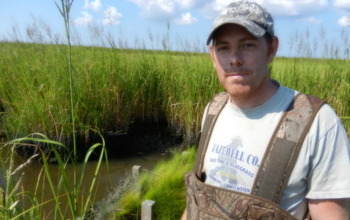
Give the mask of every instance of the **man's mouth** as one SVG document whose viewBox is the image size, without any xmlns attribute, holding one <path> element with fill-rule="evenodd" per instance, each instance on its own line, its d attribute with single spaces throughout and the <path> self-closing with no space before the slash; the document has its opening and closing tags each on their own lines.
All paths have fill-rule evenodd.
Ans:
<svg viewBox="0 0 350 220">
<path fill-rule="evenodd" d="M 225 75 L 230 76 L 242 76 L 249 75 L 249 72 L 247 71 L 230 71 L 225 73 L 227 74 Z"/>
</svg>

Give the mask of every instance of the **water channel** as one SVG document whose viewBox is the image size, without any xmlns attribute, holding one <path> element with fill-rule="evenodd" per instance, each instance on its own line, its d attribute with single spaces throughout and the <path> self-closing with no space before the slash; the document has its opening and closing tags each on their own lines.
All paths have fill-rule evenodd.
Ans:
<svg viewBox="0 0 350 220">
<path fill-rule="evenodd" d="M 109 159 L 107 167 L 107 162 L 103 162 L 97 177 L 97 185 L 95 194 L 93 200 L 97 202 L 103 200 L 110 193 L 118 187 L 118 184 L 126 175 L 131 174 L 133 165 L 137 165 L 141 166 L 141 171 L 145 171 L 147 172 L 153 169 L 157 162 L 161 160 L 169 157 L 169 153 L 163 152 L 155 152 L 147 154 L 141 154 L 125 158 Z M 33 195 L 36 190 L 37 193 L 37 197 L 41 201 L 48 201 L 53 199 L 51 190 L 46 179 L 43 178 L 43 164 L 35 160 L 26 165 L 20 170 L 16 176 L 21 180 L 21 188 L 26 191 Z M 82 188 L 88 189 L 90 187 L 91 181 L 95 171 L 97 161 L 89 161 L 85 173 L 85 177 Z M 78 171 L 77 174 L 80 175 L 82 164 L 78 164 L 76 168 L 71 164 L 67 164 L 66 169 L 69 181 L 73 181 L 74 168 Z M 50 166 L 50 173 L 57 185 L 57 177 L 59 173 L 58 165 L 52 164 Z M 45 214 L 50 217 L 55 204 L 54 202 L 49 202 L 42 207 Z M 22 164 L 26 163 L 27 159 L 17 155 L 14 159 L 14 170 Z M 1 143 L 1 155 L 9 155 L 9 148 L 3 148 Z"/>
</svg>

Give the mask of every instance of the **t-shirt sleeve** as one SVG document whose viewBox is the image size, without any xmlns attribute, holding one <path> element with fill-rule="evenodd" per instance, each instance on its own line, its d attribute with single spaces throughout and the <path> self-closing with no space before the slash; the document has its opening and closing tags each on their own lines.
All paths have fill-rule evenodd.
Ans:
<svg viewBox="0 0 350 220">
<path fill-rule="evenodd" d="M 339 118 L 329 105 L 324 105 L 318 113 L 305 140 L 307 142 L 309 153 L 309 170 L 307 178 L 308 190 L 306 197 L 310 199 L 327 199 L 350 198 L 350 149 L 348 136 Z"/>
</svg>

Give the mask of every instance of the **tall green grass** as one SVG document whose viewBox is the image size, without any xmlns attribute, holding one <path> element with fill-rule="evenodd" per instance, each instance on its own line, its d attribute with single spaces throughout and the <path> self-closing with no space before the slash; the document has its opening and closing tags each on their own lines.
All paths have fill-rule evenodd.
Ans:
<svg viewBox="0 0 350 220">
<path fill-rule="evenodd" d="M 92 134 L 90 128 L 97 130 L 103 134 L 110 133 L 127 132 L 130 124 L 136 119 L 151 120 L 155 121 L 164 119 L 188 141 L 195 140 L 198 132 L 203 109 L 214 93 L 222 90 L 217 79 L 208 54 L 137 50 L 121 50 L 113 48 L 79 47 L 72 47 L 72 59 L 74 63 L 75 127 L 78 136 L 89 140 Z M 68 49 L 64 46 L 28 44 L 18 43 L 1 43 L 0 64 L 1 77 L 0 86 L 1 101 L 5 109 L 2 115 L 2 121 L 0 129 L 11 138 L 29 133 L 38 132 L 46 134 L 51 138 L 69 145 L 72 143 L 71 136 L 71 130 L 69 92 L 69 81 L 66 76 L 68 66 L 64 52 Z M 272 67 L 272 75 L 284 85 L 289 86 L 302 92 L 309 93 L 325 99 L 336 111 L 342 119 L 346 129 L 350 133 L 350 123 L 348 118 L 350 114 L 349 87 L 350 83 L 349 60 L 331 59 L 287 58 L 277 58 Z"/>
<path fill-rule="evenodd" d="M 58 147 L 68 149 L 62 143 L 51 140 L 43 134 L 36 133 L 25 137 L 12 140 L 5 144 L 2 148 L 11 148 L 9 155 L 2 155 L 0 159 L 2 160 L 1 167 L 3 172 L 0 178 L 1 186 L 0 190 L 3 195 L 0 206 L 0 219 L 52 219 L 83 218 L 89 219 L 88 212 L 94 203 L 94 193 L 96 189 L 96 183 L 98 174 L 103 158 L 106 158 L 106 152 L 104 142 L 95 144 L 91 146 L 85 156 L 80 169 L 75 168 L 73 173 L 66 172 L 66 164 L 75 162 L 72 157 L 66 159 L 62 158 L 61 152 L 57 151 Z M 18 146 L 23 143 L 28 144 L 29 142 L 36 143 L 44 143 L 49 146 L 57 162 L 58 170 L 55 176 L 51 171 L 49 161 L 47 157 L 47 152 L 39 151 L 22 164 L 14 165 L 15 151 Z M 37 182 L 32 183 L 35 187 L 35 192 L 30 192 L 25 190 L 24 183 L 21 178 L 24 167 L 28 165 L 35 157 L 42 157 L 43 169 L 36 171 L 39 173 Z M 96 164 L 94 174 L 90 179 L 86 179 L 85 174 L 85 170 L 92 153 L 100 149 L 99 158 Z M 44 186 L 43 182 L 47 182 L 48 192 L 52 194 L 51 199 L 45 200 L 39 195 Z M 52 210 L 48 210 L 43 208 L 46 204 L 53 203 Z M 84 181 L 88 181 L 87 185 Z"/>
<path fill-rule="evenodd" d="M 33 133 L 22 138 L 17 138 L 6 143 L 3 147 L 11 148 L 9 157 L 5 157 L 10 161 L 6 163 L 2 160 L 1 167 L 5 175 L 0 172 L 0 190 L 2 194 L 0 209 L 0 215 L 1 219 L 65 219 L 69 218 L 76 219 L 89 219 L 88 211 L 93 205 L 93 199 L 97 176 L 103 159 L 107 159 L 104 138 L 100 136 L 102 143 L 97 143 L 88 148 L 82 162 L 82 166 L 81 170 L 77 170 L 77 165 L 78 157 L 77 152 L 75 122 L 76 117 L 73 76 L 72 54 L 72 50 L 70 38 L 70 24 L 69 13 L 74 0 L 61 0 L 61 5 L 55 3 L 63 18 L 66 30 L 67 46 L 59 49 L 67 49 L 67 59 L 63 59 L 69 67 L 67 69 L 68 75 L 62 78 L 68 80 L 68 85 L 64 90 L 70 95 L 61 97 L 61 100 L 71 103 L 67 107 L 70 113 L 69 123 L 67 125 L 72 134 L 73 149 L 68 149 L 63 143 L 52 140 L 45 135 L 40 133 Z M 20 179 L 15 181 L 15 174 L 30 162 L 30 160 L 40 155 L 43 163 L 43 168 L 36 183 L 36 188 L 35 192 L 26 192 L 20 188 L 21 183 Z M 51 201 L 39 201 L 37 194 L 41 180 L 40 176 L 47 181 L 52 194 L 52 199 L 55 205 L 48 215 L 44 214 L 41 209 L 44 204 Z M 18 145 L 28 145 L 38 153 L 29 158 L 26 162 L 14 169 L 14 153 Z M 89 180 L 89 185 L 88 189 L 83 188 L 83 181 L 87 181 L 84 176 L 86 167 L 89 162 L 91 155 L 100 148 L 94 174 Z M 45 100 L 45 83 L 39 85 L 39 94 L 35 103 L 25 102 L 25 100 L 17 106 L 11 105 L 13 100 L 9 100 L 3 101 L 6 114 L 8 109 L 19 107 L 28 104 L 34 106 L 40 101 Z M 56 160 L 59 172 L 58 177 L 53 177 L 51 173 L 48 155 Z M 66 168 L 67 163 L 72 163 L 74 167 L 72 174 L 73 178 L 69 178 Z M 23 89 L 20 84 L 16 84 L 13 89 Z M 39 108 L 35 108 L 34 112 L 47 104 L 42 102 L 43 105 L 38 104 Z M 29 197 L 30 204 L 21 204 Z M 45 144 L 46 149 L 41 149 L 36 146 Z M 38 83 L 37 79 L 32 76 L 34 80 L 27 83 Z M 53 106 L 49 106 L 49 113 L 52 117 L 52 110 Z M 62 85 L 58 82 L 54 82 L 50 85 Z M 15 134 L 22 134 L 23 131 L 17 130 Z M 22 80 L 29 80 L 32 78 L 29 77 L 25 79 L 20 79 L 17 83 Z M 55 96 L 55 90 L 52 91 L 51 95 Z M 40 130 L 40 123 L 39 126 L 33 129 Z M 36 68 L 31 73 L 36 73 Z M 93 131 L 100 135 L 98 131 L 94 130 Z"/>
<path fill-rule="evenodd" d="M 301 58 L 280 58 L 275 62 L 273 64 L 273 71 L 272 76 L 283 83 L 286 87 L 295 88 L 301 92 L 317 96 L 325 100 L 333 107 L 340 118 L 342 119 L 344 126 L 347 130 L 348 134 L 350 134 L 350 120 L 349 122 L 350 111 L 350 60 L 336 59 L 329 59 L 331 60 L 323 59 Z"/>
<path fill-rule="evenodd" d="M 184 183 L 184 173 L 187 172 L 193 168 L 193 163 L 196 155 L 196 151 L 194 147 L 190 147 L 186 153 L 177 152 L 173 152 L 173 156 L 170 160 L 160 161 L 152 171 L 152 172 L 147 171 L 142 173 L 138 180 L 130 183 L 129 190 L 120 195 L 115 205 L 115 209 L 114 214 L 109 215 L 109 219 L 139 219 L 141 212 L 141 203 L 146 200 L 151 200 L 155 201 L 152 211 L 154 218 L 160 220 L 165 220 L 180 219 L 186 204 L 186 191 Z"/>
<path fill-rule="evenodd" d="M 206 55 L 152 51 L 140 51 L 76 47 L 72 49 L 74 67 L 76 131 L 80 135 L 89 138 L 89 128 L 98 129 L 101 133 L 112 132 L 125 132 L 132 121 L 136 119 L 148 119 L 156 121 L 165 117 L 169 123 L 190 138 L 199 128 L 201 111 L 211 95 L 220 89 L 211 68 L 211 64 Z M 67 66 L 61 51 L 66 50 L 64 46 L 41 46 L 29 44 L 13 44 L 3 43 L 4 47 L 1 59 L 1 70 L 4 74 L 3 79 L 0 83 L 0 90 L 5 108 L 5 113 L 3 119 L 2 128 L 10 137 L 35 131 L 47 134 L 51 138 L 69 144 L 70 133 L 69 102 L 69 82 L 65 76 Z"/>
</svg>

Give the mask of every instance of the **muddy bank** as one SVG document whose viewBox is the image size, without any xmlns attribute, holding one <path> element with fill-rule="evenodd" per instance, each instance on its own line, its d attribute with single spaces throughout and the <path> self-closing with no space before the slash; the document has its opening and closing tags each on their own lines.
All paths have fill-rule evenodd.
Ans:
<svg viewBox="0 0 350 220">
<path fill-rule="evenodd" d="M 148 154 L 158 152 L 165 152 L 174 147 L 182 146 L 184 143 L 183 135 L 169 126 L 165 120 L 157 121 L 157 122 L 149 120 L 134 120 L 129 126 L 127 130 L 118 132 L 107 132 L 103 134 L 109 158 L 121 158 Z M 50 162 L 55 162 L 54 155 L 50 148 L 53 147 L 46 144 L 35 142 L 27 142 L 16 147 L 18 154 L 26 158 L 30 158 L 33 154 L 40 153 L 42 150 L 49 159 Z M 78 156 L 78 160 L 82 160 L 88 149 L 96 143 L 101 143 L 101 139 L 96 133 L 91 133 L 88 138 L 85 136 L 77 135 Z M 61 147 L 55 147 L 60 153 L 61 156 L 65 158 L 70 152 Z M 91 159 L 96 159 L 99 152 L 98 150 L 95 154 L 93 154 Z M 65 145 L 73 149 L 72 143 L 65 143 Z"/>
</svg>

